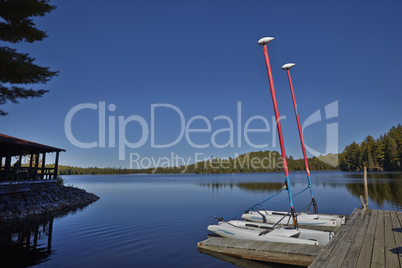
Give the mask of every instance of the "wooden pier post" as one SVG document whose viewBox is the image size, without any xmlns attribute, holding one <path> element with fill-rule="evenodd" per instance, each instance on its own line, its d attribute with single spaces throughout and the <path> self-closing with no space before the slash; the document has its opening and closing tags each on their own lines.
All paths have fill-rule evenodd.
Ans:
<svg viewBox="0 0 402 268">
<path fill-rule="evenodd" d="M 367 168 L 368 167 L 364 166 L 364 183 L 365 199 L 365 204 L 364 208 L 367 209 L 368 209 L 368 192 L 367 177 Z"/>
</svg>

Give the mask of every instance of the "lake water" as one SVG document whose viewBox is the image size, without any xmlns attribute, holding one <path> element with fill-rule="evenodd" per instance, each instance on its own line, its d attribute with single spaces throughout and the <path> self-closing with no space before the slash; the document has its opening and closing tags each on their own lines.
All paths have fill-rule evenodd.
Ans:
<svg viewBox="0 0 402 268">
<path fill-rule="evenodd" d="M 213 216 L 225 217 L 225 219 L 238 218 L 244 210 L 272 195 L 282 188 L 284 177 L 282 173 L 267 173 L 269 174 L 175 175 L 131 175 L 63 176 L 67 184 L 82 188 L 99 196 L 100 200 L 82 209 L 63 216 L 47 218 L 11 226 L 1 226 L 0 267 L 25 267 L 29 266 L 46 267 L 234 267 L 233 264 L 197 251 L 196 243 L 208 237 L 207 225 L 217 223 Z M 355 207 L 361 207 L 359 195 L 364 194 L 362 174 L 341 172 L 313 172 L 311 176 L 316 199 L 320 213 L 333 213 L 349 215 Z M 369 175 L 369 207 L 378 209 L 402 210 L 402 173 L 374 173 Z M 293 194 L 307 187 L 306 177 L 304 172 L 297 172 L 290 175 Z M 303 209 L 309 203 L 309 192 L 305 191 L 294 199 L 296 211 Z M 271 202 L 285 201 L 269 208 L 275 210 L 289 210 L 286 190 Z"/>
</svg>

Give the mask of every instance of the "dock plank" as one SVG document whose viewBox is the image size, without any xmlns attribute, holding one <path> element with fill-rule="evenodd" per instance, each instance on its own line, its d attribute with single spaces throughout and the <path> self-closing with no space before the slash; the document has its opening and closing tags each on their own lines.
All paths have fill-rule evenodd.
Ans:
<svg viewBox="0 0 402 268">
<path fill-rule="evenodd" d="M 349 230 L 358 217 L 361 216 L 361 209 L 355 208 L 351 215 L 351 216 L 349 220 L 336 234 L 333 240 L 329 243 L 326 245 L 325 250 L 321 251 L 320 253 L 310 266 L 311 267 L 318 267 L 316 268 L 326 267 L 332 256 L 336 250 L 339 246 L 340 242 L 344 240 Z"/>
<path fill-rule="evenodd" d="M 394 234 L 392 228 L 391 215 L 392 211 L 384 211 L 384 235 L 385 245 L 384 249 L 385 253 L 385 263 L 386 267 L 399 267 L 399 264 L 398 255 L 392 251 L 396 249 Z"/>
<path fill-rule="evenodd" d="M 373 250 L 372 258 L 371 263 L 371 267 L 385 267 L 385 256 L 384 247 L 385 243 L 384 238 L 384 211 L 379 210 L 381 211 L 378 211 L 377 223 L 374 240 L 374 246 L 375 250 Z"/>
<path fill-rule="evenodd" d="M 396 247 L 393 252 L 397 252 L 396 253 L 398 256 L 399 262 L 399 266 L 402 267 L 402 219 L 398 217 L 398 213 L 396 212 L 392 212 L 391 215 L 392 229 L 395 241 Z"/>
<path fill-rule="evenodd" d="M 281 252 L 288 253 L 293 254 L 291 253 L 296 253 L 297 250 L 301 248 L 300 247 L 299 245 L 291 244 L 287 244 L 286 247 L 282 248 L 281 251 Z"/>
<path fill-rule="evenodd" d="M 361 226 L 356 234 L 355 238 L 351 245 L 347 254 L 342 264 L 342 266 L 346 268 L 349 267 L 356 267 L 357 261 L 359 256 L 363 241 L 367 231 L 370 220 L 370 215 L 368 212 L 364 217 L 362 221 L 362 225 Z"/>
<path fill-rule="evenodd" d="M 343 239 L 344 240 L 339 240 L 340 245 L 337 247 L 339 247 L 334 253 L 331 258 L 330 258 L 326 267 L 330 268 L 334 267 L 339 267 L 343 266 L 343 263 L 347 255 L 350 251 L 352 244 L 356 237 L 356 235 L 359 231 L 364 219 L 365 211 L 361 210 L 354 219 L 353 224 L 348 225 L 347 234 Z"/>
<path fill-rule="evenodd" d="M 334 268 L 341 267 L 344 260 L 348 252 L 352 242 L 344 241 L 339 245 L 339 249 L 336 250 L 328 262 L 325 267 L 332 268 Z"/>
<path fill-rule="evenodd" d="M 289 244 L 285 243 L 275 243 L 273 247 L 270 247 L 270 251 L 273 252 L 280 252 L 283 250 L 281 249 L 287 248 L 285 247 Z M 267 248 L 266 244 L 265 247 L 263 246 L 258 249 L 258 250 L 262 250 L 262 251 Z"/>
<path fill-rule="evenodd" d="M 369 222 L 365 236 L 362 243 L 360 252 L 356 267 L 370 267 L 371 262 L 374 243 L 375 233 L 377 224 L 378 210 L 373 210 L 371 213 L 370 221 Z"/>
<path fill-rule="evenodd" d="M 316 247 L 315 250 L 310 248 L 308 254 L 299 254 L 295 253 L 297 247 L 300 248 L 304 248 L 312 245 L 296 245 L 296 244 L 287 251 L 285 249 L 290 245 L 285 243 L 280 243 L 256 241 L 242 240 L 231 239 L 219 237 L 211 237 L 197 244 L 197 247 L 201 250 L 209 251 L 246 259 L 270 262 L 303 266 L 308 266 L 314 259 L 322 248 L 322 246 L 311 246 Z M 248 248 L 243 247 L 247 242 Z"/>
<path fill-rule="evenodd" d="M 300 254 L 312 256 L 316 256 L 321 252 L 324 247 L 325 246 L 319 245 L 318 246 L 312 245 L 304 245 L 304 247 L 300 247 L 295 251 L 293 252 L 296 254 Z M 318 250 L 318 254 L 317 252 Z"/>
</svg>

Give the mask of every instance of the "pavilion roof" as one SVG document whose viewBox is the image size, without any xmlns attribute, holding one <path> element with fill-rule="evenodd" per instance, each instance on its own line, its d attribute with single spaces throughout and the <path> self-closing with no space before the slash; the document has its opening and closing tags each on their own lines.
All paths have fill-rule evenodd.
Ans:
<svg viewBox="0 0 402 268">
<path fill-rule="evenodd" d="M 66 151 L 63 149 L 57 148 L 21 139 L 3 134 L 0 133 L 0 157 L 3 157 L 7 155 L 15 156 L 20 155 L 40 153 L 46 153 Z"/>
</svg>

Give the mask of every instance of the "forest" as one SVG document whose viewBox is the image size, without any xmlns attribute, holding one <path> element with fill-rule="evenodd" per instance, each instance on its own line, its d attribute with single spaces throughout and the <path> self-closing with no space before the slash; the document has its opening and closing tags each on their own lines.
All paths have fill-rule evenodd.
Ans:
<svg viewBox="0 0 402 268">
<path fill-rule="evenodd" d="M 383 170 L 390 171 L 401 170 L 402 154 L 402 127 L 399 123 L 397 127 L 393 127 L 385 134 L 376 139 L 369 135 L 359 144 L 353 142 L 345 148 L 343 152 L 339 156 L 339 168 L 343 171 L 354 171 L 361 170 L 364 165 L 370 170 L 374 170 L 383 171 Z"/>
<path fill-rule="evenodd" d="M 283 161 L 281 155 L 276 151 L 261 151 L 242 154 L 235 158 L 222 159 L 212 157 L 205 161 L 201 161 L 187 166 L 161 167 L 145 169 L 128 169 L 111 167 L 105 168 L 91 167 L 85 168 L 59 165 L 59 175 L 78 175 L 89 174 L 93 175 L 102 174 L 134 174 L 143 173 L 148 174 L 157 173 L 155 174 L 170 173 L 215 174 L 224 173 L 244 173 L 267 172 L 277 172 L 283 170 Z M 338 170 L 337 159 L 337 155 L 329 154 L 330 155 L 309 158 L 309 164 L 310 170 Z M 291 155 L 287 159 L 289 171 L 305 171 L 304 160 L 300 159 L 295 160 Z"/>
</svg>

